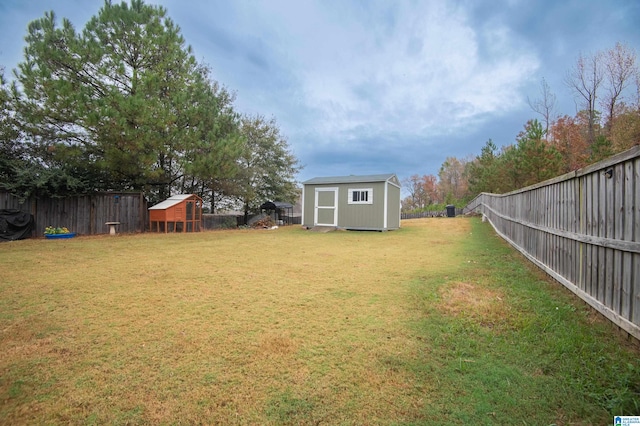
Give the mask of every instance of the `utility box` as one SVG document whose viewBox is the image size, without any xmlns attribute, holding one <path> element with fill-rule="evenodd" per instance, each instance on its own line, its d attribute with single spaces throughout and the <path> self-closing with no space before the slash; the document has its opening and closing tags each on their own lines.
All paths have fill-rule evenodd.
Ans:
<svg viewBox="0 0 640 426">
<path fill-rule="evenodd" d="M 446 207 L 447 217 L 455 217 L 456 215 L 455 210 L 455 206 L 453 205 L 447 205 Z"/>
</svg>

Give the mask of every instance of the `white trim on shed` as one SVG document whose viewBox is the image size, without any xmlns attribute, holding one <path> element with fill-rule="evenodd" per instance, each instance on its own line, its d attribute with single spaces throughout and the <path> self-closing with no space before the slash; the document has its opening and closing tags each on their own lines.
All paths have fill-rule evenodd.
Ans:
<svg viewBox="0 0 640 426">
<path fill-rule="evenodd" d="M 314 226 L 338 226 L 338 187 L 324 187 L 322 188 L 315 188 L 314 213 Z M 319 202 L 321 192 L 333 192 L 333 196 L 332 205 L 320 205 Z M 329 223 L 321 223 L 319 217 L 321 211 L 328 211 L 333 209 L 333 220 Z"/>
</svg>

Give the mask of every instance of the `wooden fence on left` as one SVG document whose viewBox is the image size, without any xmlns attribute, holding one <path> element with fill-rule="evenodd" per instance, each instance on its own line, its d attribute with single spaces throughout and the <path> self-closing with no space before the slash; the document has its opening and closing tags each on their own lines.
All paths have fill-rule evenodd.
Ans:
<svg viewBox="0 0 640 426">
<path fill-rule="evenodd" d="M 105 225 L 106 222 L 119 222 L 117 233 L 129 233 L 144 232 L 147 228 L 148 217 L 147 202 L 142 192 L 107 192 L 61 198 L 38 198 L 32 197 L 21 203 L 17 197 L 5 192 L 0 192 L 0 209 L 16 209 L 32 214 L 35 220 L 35 228 L 32 236 L 42 236 L 47 226 L 66 227 L 73 232 L 83 235 L 103 234 L 109 232 L 109 226 Z"/>
</svg>

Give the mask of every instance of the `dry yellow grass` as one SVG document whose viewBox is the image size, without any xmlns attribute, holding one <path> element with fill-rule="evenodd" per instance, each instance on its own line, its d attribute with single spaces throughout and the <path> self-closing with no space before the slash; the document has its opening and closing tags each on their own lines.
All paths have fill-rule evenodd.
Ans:
<svg viewBox="0 0 640 426">
<path fill-rule="evenodd" d="M 459 282 L 453 281 L 441 287 L 439 292 L 441 297 L 438 307 L 443 314 L 463 318 L 469 319 L 482 326 L 493 328 L 497 325 L 502 325 L 508 322 L 511 317 L 507 303 L 504 302 L 505 297 L 499 289 L 480 286 L 482 285 L 465 282 Z"/>
<path fill-rule="evenodd" d="M 601 424 L 613 415 L 637 412 L 640 380 L 637 351 L 613 332 L 614 327 L 604 320 L 594 321 L 592 313 L 568 291 L 533 270 L 479 219 L 444 218 L 406 221 L 402 230 L 384 233 L 360 232 L 312 233 L 293 226 L 276 230 L 243 230 L 182 234 L 155 234 L 88 237 L 54 241 L 41 239 L 0 244 L 0 424 L 507 424 L 520 421 L 532 424 Z"/>
<path fill-rule="evenodd" d="M 466 261 L 458 255 L 461 238 L 469 232 L 469 221 L 459 218 L 404 221 L 402 230 L 391 232 L 341 232 L 318 235 L 293 226 L 272 231 L 241 230 L 172 235 L 151 234 L 77 238 L 69 240 L 31 240 L 0 244 L 0 397 L 0 424 L 58 423 L 93 424 L 115 423 L 294 424 L 342 423 L 353 424 L 389 423 L 420 420 L 430 385 L 418 382 L 399 365 L 415 356 L 420 344 L 408 325 L 418 313 L 408 290 L 409 282 L 422 275 L 446 275 Z"/>
</svg>

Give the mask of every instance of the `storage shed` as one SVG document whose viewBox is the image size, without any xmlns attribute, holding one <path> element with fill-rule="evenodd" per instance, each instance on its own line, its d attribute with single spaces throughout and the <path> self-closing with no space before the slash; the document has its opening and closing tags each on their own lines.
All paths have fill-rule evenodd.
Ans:
<svg viewBox="0 0 640 426">
<path fill-rule="evenodd" d="M 203 203 L 201 198 L 193 194 L 179 194 L 171 197 L 149 208 L 150 231 L 155 232 L 201 232 L 202 210 Z"/>
<path fill-rule="evenodd" d="M 396 229 L 400 228 L 401 190 L 400 182 L 395 174 L 381 174 L 379 175 L 328 177 L 317 177 L 303 182 L 303 199 L 302 226 L 308 228 L 316 226 L 328 226 L 353 230 L 372 230 L 383 231 Z"/>
</svg>

